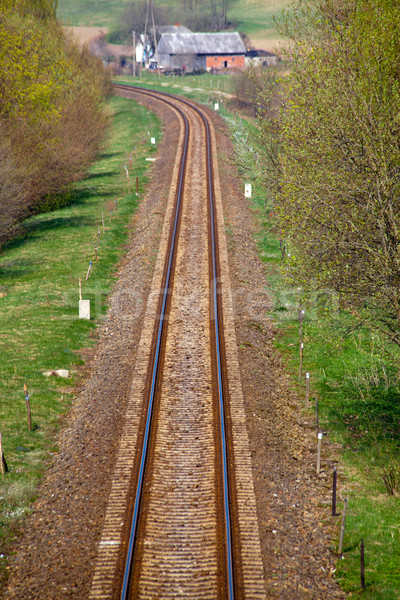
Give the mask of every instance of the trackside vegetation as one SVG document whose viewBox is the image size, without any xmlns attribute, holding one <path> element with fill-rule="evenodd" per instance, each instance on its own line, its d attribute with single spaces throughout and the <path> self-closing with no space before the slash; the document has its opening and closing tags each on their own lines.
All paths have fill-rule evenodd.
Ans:
<svg viewBox="0 0 400 600">
<path fill-rule="evenodd" d="M 295 2 L 279 26 L 289 42 L 285 66 L 273 74 L 253 73 L 249 89 L 257 116 L 257 129 L 246 125 L 241 133 L 235 125 L 236 142 L 242 150 L 240 162 L 247 178 L 253 174 L 263 231 L 259 239 L 261 256 L 266 263 L 269 286 L 274 295 L 274 316 L 279 332 L 277 344 L 293 373 L 293 384 L 301 395 L 305 393 L 304 371 L 311 374 L 311 417 L 318 397 L 320 427 L 336 445 L 330 458 L 336 461 L 339 474 L 339 513 L 346 497 L 349 503 L 342 559 L 338 559 L 335 575 L 350 597 L 393 600 L 400 594 L 400 541 L 399 528 L 400 506 L 400 407 L 399 232 L 400 220 L 399 169 L 400 151 L 398 130 L 399 100 L 398 52 L 399 48 L 399 4 L 382 0 L 345 1 L 335 0 Z M 330 507 L 326 507 L 326 526 L 333 529 L 332 551 L 338 551 L 340 517 L 330 517 Z M 360 540 L 365 544 L 366 590 L 360 591 Z M 302 328 L 303 352 L 303 373 L 299 382 L 299 311 L 305 310 Z"/>
<path fill-rule="evenodd" d="M 361 597 L 372 600 L 395 600 L 400 594 L 400 572 L 398 568 L 400 556 L 399 504 L 400 484 L 399 446 L 400 440 L 400 390 L 398 380 L 398 365 L 400 357 L 397 347 L 381 333 L 358 325 L 357 319 L 348 311 L 340 307 L 336 293 L 326 289 L 307 292 L 293 280 L 289 271 L 282 242 L 277 234 L 273 197 L 266 185 L 263 171 L 259 169 L 262 149 L 257 130 L 248 120 L 239 120 L 226 115 L 237 150 L 237 159 L 245 181 L 253 181 L 253 202 L 259 217 L 258 248 L 266 270 L 267 289 L 273 300 L 272 317 L 276 327 L 275 344 L 292 376 L 293 386 L 304 402 L 304 415 L 310 423 L 315 423 L 315 402 L 318 397 L 319 429 L 325 433 L 322 450 L 322 472 L 328 484 L 326 497 L 321 499 L 322 527 L 330 528 L 332 539 L 332 552 L 337 554 L 344 498 L 348 498 L 348 505 L 342 559 L 338 555 L 335 577 L 350 597 Z M 331 517 L 332 471 L 327 469 L 326 460 L 336 463 L 338 476 L 337 517 Z M 306 311 L 302 326 L 304 347 L 302 377 L 299 381 L 299 312 L 302 308 Z M 360 539 L 365 543 L 365 592 L 360 589 Z M 305 408 L 305 371 L 311 374 L 309 409 Z M 329 450 L 325 440 L 330 441 Z"/>
<path fill-rule="evenodd" d="M 0 255 L 0 425 L 3 449 L 9 472 L 0 476 L 0 589 L 5 580 L 12 539 L 24 525 L 23 518 L 29 513 L 38 482 L 56 451 L 57 432 L 74 398 L 73 392 L 80 379 L 80 367 L 83 363 L 82 351 L 96 343 L 96 328 L 107 310 L 107 297 L 116 278 L 116 263 L 122 255 L 131 234 L 129 222 L 143 193 L 147 180 L 146 171 L 149 164 L 146 160 L 155 150 L 148 136 L 148 131 L 158 140 L 161 134 L 159 121 L 144 108 L 129 100 L 114 96 L 107 105 L 112 125 L 99 160 L 92 167 L 87 177 L 74 184 L 68 195 L 68 205 L 24 220 L 20 225 L 18 237 L 4 246 Z M 91 320 L 78 320 L 78 278 L 82 278 L 82 296 L 91 300 Z M 71 373 L 67 379 L 43 376 L 44 371 L 67 368 Z M 28 387 L 32 416 L 32 432 L 28 428 L 24 384 Z M 139 197 L 134 184 L 129 194 L 124 165 L 129 166 L 132 182 L 139 177 Z M 90 261 L 93 267 L 87 282 L 86 277 Z M 97 245 L 98 263 L 94 256 Z"/>
<path fill-rule="evenodd" d="M 310 0 L 295 3 L 295 8 L 282 22 L 282 31 L 289 40 L 290 73 L 270 83 L 259 95 L 259 121 L 263 144 L 264 177 L 273 197 L 277 229 L 286 246 L 286 264 L 292 279 L 309 291 L 329 289 L 335 292 L 340 306 L 349 309 L 360 325 L 367 325 L 384 334 L 392 344 L 400 346 L 400 138 L 399 134 L 400 88 L 398 56 L 400 31 L 400 4 L 384 0 Z"/>
<path fill-rule="evenodd" d="M 65 36 L 55 17 L 55 5 L 49 0 L 3 0 L 0 4 L 0 245 L 13 237 L 17 231 L 18 223 L 29 215 L 48 209 L 58 202 L 57 195 L 64 192 L 71 183 L 81 178 L 96 156 L 103 138 L 107 121 L 104 109 L 104 101 L 108 88 L 108 78 L 99 61 L 77 47 L 71 39 Z"/>
</svg>

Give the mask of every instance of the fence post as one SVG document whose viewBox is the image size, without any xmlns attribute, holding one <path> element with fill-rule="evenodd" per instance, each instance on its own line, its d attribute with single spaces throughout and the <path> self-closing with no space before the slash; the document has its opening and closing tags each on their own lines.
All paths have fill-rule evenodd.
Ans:
<svg viewBox="0 0 400 600">
<path fill-rule="evenodd" d="M 342 519 L 340 535 L 339 548 L 338 553 L 341 557 L 343 549 L 343 544 L 345 528 L 345 524 L 347 505 L 347 501 L 348 503 L 347 497 L 344 501 Z"/>
<path fill-rule="evenodd" d="M 307 371 L 305 375 L 306 381 L 306 392 L 305 407 L 308 408 L 309 408 L 309 400 L 310 382 L 310 373 L 308 372 Z"/>
<path fill-rule="evenodd" d="M 337 473 L 336 466 L 334 467 L 333 476 L 332 496 L 332 516 L 336 516 L 336 503 L 337 483 Z"/>
</svg>

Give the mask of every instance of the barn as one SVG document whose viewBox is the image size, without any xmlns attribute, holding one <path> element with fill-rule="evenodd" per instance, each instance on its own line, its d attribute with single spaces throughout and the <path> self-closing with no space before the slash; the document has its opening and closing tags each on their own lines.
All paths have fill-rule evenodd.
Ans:
<svg viewBox="0 0 400 600">
<path fill-rule="evenodd" d="M 184 69 L 188 71 L 203 69 L 208 71 L 235 70 L 244 70 L 246 50 L 238 32 L 208 33 L 178 32 L 176 33 L 162 33 L 157 48 L 158 58 L 160 67 L 166 70 L 171 69 Z"/>
</svg>

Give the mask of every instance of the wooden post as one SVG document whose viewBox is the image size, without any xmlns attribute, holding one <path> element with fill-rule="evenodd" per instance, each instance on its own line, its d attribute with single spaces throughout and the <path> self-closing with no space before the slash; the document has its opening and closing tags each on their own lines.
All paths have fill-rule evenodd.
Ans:
<svg viewBox="0 0 400 600">
<path fill-rule="evenodd" d="M 136 44 L 135 31 L 132 32 L 133 36 L 133 77 L 136 77 Z"/>
<path fill-rule="evenodd" d="M 131 193 L 130 182 L 129 172 L 127 167 L 124 164 L 124 166 L 126 173 L 128 188 L 129 195 Z"/>
<path fill-rule="evenodd" d="M 306 391 L 305 406 L 308 410 L 309 406 L 309 400 L 310 382 L 310 373 L 308 372 L 307 371 L 305 375 L 306 381 Z"/>
<path fill-rule="evenodd" d="M 316 397 L 315 401 L 316 419 L 316 428 L 317 434 L 319 431 L 319 419 L 318 402 L 318 397 Z"/>
<path fill-rule="evenodd" d="M 139 192 L 139 178 L 137 175 L 136 180 L 136 194 L 140 193 Z"/>
<path fill-rule="evenodd" d="M 360 551 L 360 568 L 361 574 L 360 572 L 361 578 L 361 587 L 364 591 L 365 589 L 365 567 L 364 546 L 364 542 L 362 538 L 361 542 Z"/>
<path fill-rule="evenodd" d="M 343 544 L 345 528 L 345 524 L 347 505 L 347 501 L 348 503 L 347 497 L 344 501 L 344 502 L 341 527 L 340 535 L 339 548 L 338 553 L 341 557 L 343 549 Z"/>
<path fill-rule="evenodd" d="M 98 255 L 97 246 L 95 246 L 95 257 L 97 263 L 98 261 Z"/>
<path fill-rule="evenodd" d="M 2 445 L 2 435 L 0 432 L 0 471 L 2 475 L 4 475 L 6 471 L 6 466 L 3 452 Z"/>
<path fill-rule="evenodd" d="M 318 437 L 317 454 L 317 466 L 316 473 L 318 477 L 320 473 L 321 457 L 321 447 L 323 434 L 322 433 L 318 433 Z"/>
<path fill-rule="evenodd" d="M 24 384 L 24 389 L 26 404 L 27 413 L 28 417 L 28 428 L 30 432 L 32 430 L 31 425 L 31 411 L 29 397 L 27 386 L 28 385 Z"/>
<path fill-rule="evenodd" d="M 86 276 L 86 280 L 88 280 L 91 270 L 92 266 L 92 261 L 90 261 L 88 269 Z"/>
<path fill-rule="evenodd" d="M 337 484 L 337 473 L 336 466 L 334 467 L 333 476 L 332 496 L 332 516 L 336 516 L 336 504 Z"/>
</svg>

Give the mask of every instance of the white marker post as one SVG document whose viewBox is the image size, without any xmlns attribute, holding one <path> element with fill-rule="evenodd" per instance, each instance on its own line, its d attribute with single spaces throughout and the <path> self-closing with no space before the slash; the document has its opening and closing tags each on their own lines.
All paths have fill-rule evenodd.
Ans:
<svg viewBox="0 0 400 600">
<path fill-rule="evenodd" d="M 151 141 L 150 139 L 152 145 L 155 145 L 156 141 L 154 137 L 151 137 Z"/>
<path fill-rule="evenodd" d="M 81 279 L 79 279 L 79 319 L 85 319 L 90 320 L 90 300 L 83 300 L 82 297 Z M 91 267 L 91 262 L 89 268 L 90 269 Z"/>
<path fill-rule="evenodd" d="M 251 198 L 252 196 L 252 184 L 250 183 L 246 183 L 245 186 L 245 198 Z"/>
<path fill-rule="evenodd" d="M 216 112 L 217 111 L 219 110 L 219 102 L 216 102 L 214 106 Z"/>
</svg>

